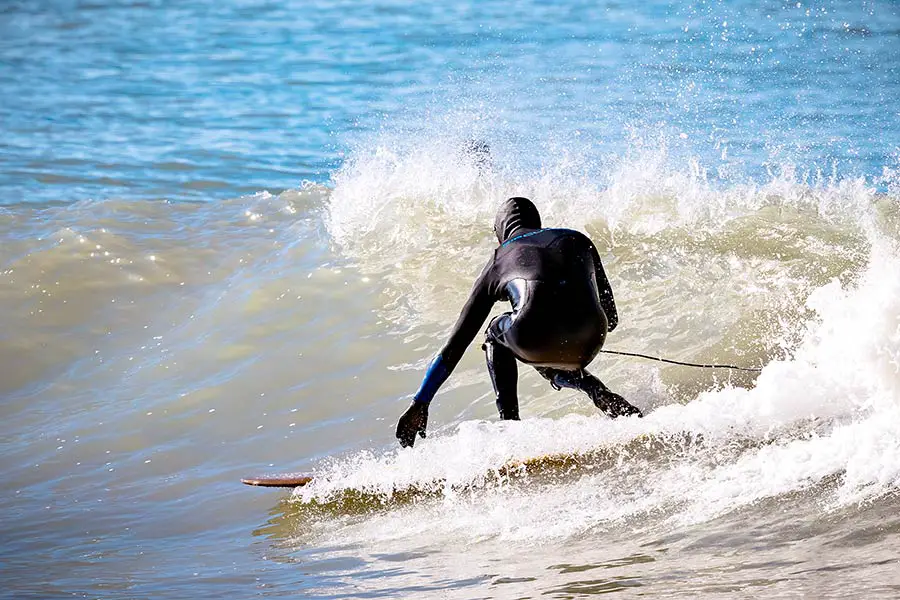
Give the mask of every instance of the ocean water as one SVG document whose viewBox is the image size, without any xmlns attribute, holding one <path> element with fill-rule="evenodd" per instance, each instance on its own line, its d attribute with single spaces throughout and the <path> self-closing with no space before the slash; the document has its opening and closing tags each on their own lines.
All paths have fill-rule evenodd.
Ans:
<svg viewBox="0 0 900 600">
<path fill-rule="evenodd" d="M 576 598 L 615 592 L 624 597 L 897 597 L 900 593 L 900 148 L 900 5 L 893 1 L 493 2 L 425 2 L 8 0 L 0 6 L 0 528 L 0 598 L 178 598 Z M 490 227 L 498 203 L 515 194 L 533 198 L 548 225 L 579 228 L 595 240 L 616 294 L 621 326 L 607 339 L 607 349 L 758 368 L 760 372 L 696 369 L 602 354 L 590 369 L 645 412 L 645 419 L 608 420 L 578 393 L 552 391 L 535 373 L 520 368 L 521 423 L 499 422 L 477 339 L 431 407 L 428 438 L 400 450 L 392 431 L 494 246 Z M 310 471 L 314 484 L 294 492 L 245 487 L 241 476 Z M 478 165 L 465 151 L 475 140 L 490 146 L 490 161 Z"/>
</svg>

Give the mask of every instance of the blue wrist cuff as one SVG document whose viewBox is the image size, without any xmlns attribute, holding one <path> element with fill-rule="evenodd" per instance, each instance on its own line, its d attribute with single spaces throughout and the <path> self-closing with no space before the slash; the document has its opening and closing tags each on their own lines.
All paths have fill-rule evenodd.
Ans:
<svg viewBox="0 0 900 600">
<path fill-rule="evenodd" d="M 430 362 L 425 376 L 421 385 L 414 397 L 414 402 L 424 404 L 429 404 L 440 387 L 447 379 L 450 374 L 440 354 Z"/>
</svg>

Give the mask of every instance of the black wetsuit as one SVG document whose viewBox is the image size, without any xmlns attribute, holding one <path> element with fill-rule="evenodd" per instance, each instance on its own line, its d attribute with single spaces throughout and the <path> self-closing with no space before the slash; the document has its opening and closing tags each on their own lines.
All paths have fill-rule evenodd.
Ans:
<svg viewBox="0 0 900 600">
<path fill-rule="evenodd" d="M 501 419 L 519 419 L 519 402 L 516 392 L 516 360 L 531 365 L 557 389 L 564 387 L 585 391 L 596 406 L 611 417 L 642 415 L 640 411 L 584 369 L 603 347 L 607 331 L 612 331 L 618 323 L 615 301 L 596 248 L 584 234 L 568 229 L 541 229 L 541 216 L 528 198 L 510 198 L 500 208 L 493 228 L 500 244 L 477 280 L 447 342 L 431 363 L 412 403 L 397 423 L 397 436 L 402 446 L 413 446 L 417 435 L 425 437 L 429 403 L 453 370 L 487 318 L 495 302 L 508 299 L 513 309 L 493 319 L 485 332 L 484 349 Z"/>
<path fill-rule="evenodd" d="M 505 346 L 522 362 L 537 366 L 573 370 L 583 368 L 593 359 L 605 340 L 607 330 L 615 327 L 617 319 L 613 295 L 594 246 L 587 237 L 576 231 L 564 229 L 528 229 L 520 228 L 498 248 L 478 279 L 447 342 L 438 355 L 451 372 L 487 318 L 495 302 L 509 300 L 513 310 L 492 320 L 486 332 L 489 340 Z"/>
<path fill-rule="evenodd" d="M 533 204 L 525 198 L 511 198 L 505 202 L 498 213 L 494 228 L 500 244 L 477 280 L 448 341 L 430 365 L 424 380 L 414 399 L 414 404 L 428 404 L 455 367 L 487 318 L 494 303 L 501 300 L 509 300 L 513 310 L 494 318 L 487 328 L 484 348 L 502 419 L 518 419 L 518 402 L 516 394 L 516 360 L 534 366 L 555 388 L 566 387 L 583 390 L 589 394 L 596 405 L 612 416 L 639 414 L 638 410 L 610 391 L 595 377 L 584 370 L 602 347 L 607 333 L 616 327 L 618 320 L 613 294 L 596 248 L 584 234 L 570 229 L 541 229 L 540 216 Z"/>
</svg>

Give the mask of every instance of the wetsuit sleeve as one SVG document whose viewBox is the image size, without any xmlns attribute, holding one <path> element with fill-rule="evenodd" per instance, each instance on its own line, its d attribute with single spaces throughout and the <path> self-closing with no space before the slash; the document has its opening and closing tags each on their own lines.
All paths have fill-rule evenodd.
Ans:
<svg viewBox="0 0 900 600">
<path fill-rule="evenodd" d="M 414 398 L 415 402 L 428 404 L 459 362 L 465 351 L 475 337 L 487 318 L 494 303 L 489 282 L 493 264 L 493 259 L 486 267 L 476 282 L 464 306 L 447 342 L 435 358 L 430 363 L 424 379 Z"/>
<path fill-rule="evenodd" d="M 617 327 L 618 321 L 617 311 L 613 294 L 610 284 L 606 275 L 598 252 L 592 242 L 591 245 L 591 251 L 595 269 L 595 275 L 598 288 L 599 300 L 608 320 L 608 331 L 612 331 Z"/>
</svg>

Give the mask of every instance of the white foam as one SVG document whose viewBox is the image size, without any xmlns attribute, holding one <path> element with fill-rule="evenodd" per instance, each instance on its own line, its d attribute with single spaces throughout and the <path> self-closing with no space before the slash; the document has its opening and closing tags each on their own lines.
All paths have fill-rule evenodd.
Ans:
<svg viewBox="0 0 900 600">
<path fill-rule="evenodd" d="M 650 141 L 634 139 L 633 149 L 625 155 L 598 161 L 564 147 L 538 145 L 524 149 L 500 146 L 491 160 L 494 167 L 481 171 L 462 150 L 466 140 L 457 134 L 434 133 L 409 139 L 403 134 L 383 133 L 375 142 L 354 154 L 334 176 L 334 187 L 329 214 L 328 227 L 338 242 L 356 251 L 371 250 L 373 254 L 387 250 L 396 257 L 446 241 L 462 232 L 470 243 L 472 234 L 490 239 L 490 226 L 497 204 L 513 195 L 526 195 L 537 203 L 546 221 L 579 228 L 600 226 L 649 235 L 673 227 L 699 227 L 714 230 L 733 219 L 769 206 L 804 211 L 846 224 L 868 219 L 875 192 L 873 185 L 860 177 L 841 178 L 800 171 L 788 163 L 771 169 L 769 180 L 761 183 L 736 177 L 726 181 L 710 175 L 697 158 L 674 158 L 665 137 L 659 136 Z M 515 153 L 550 152 L 543 155 L 537 170 L 529 163 L 523 171 Z M 893 185 L 887 170 L 882 185 Z"/>
</svg>

